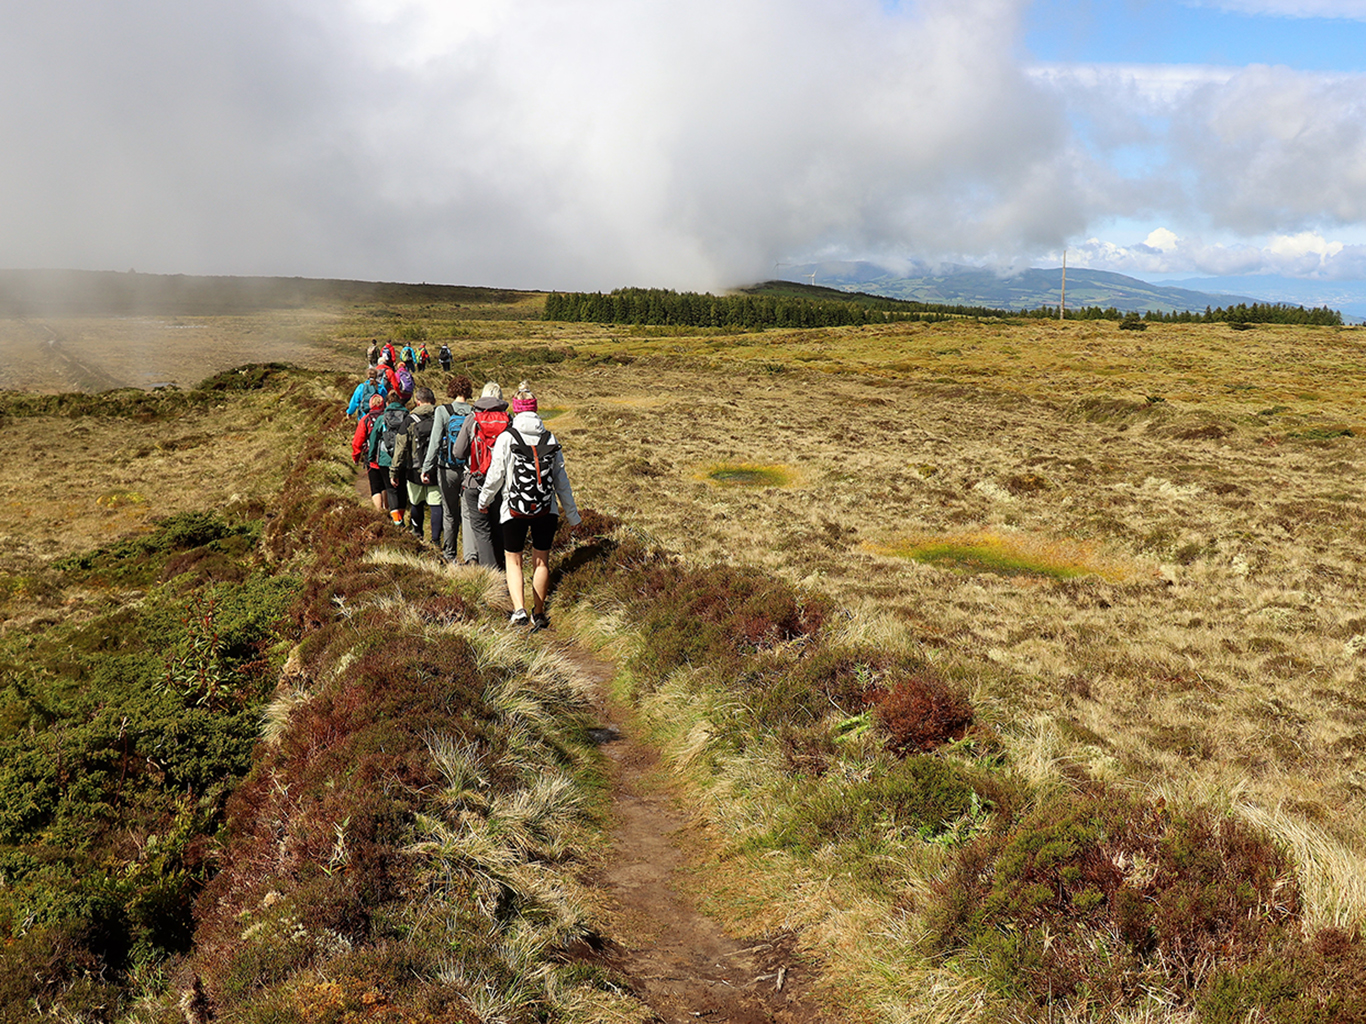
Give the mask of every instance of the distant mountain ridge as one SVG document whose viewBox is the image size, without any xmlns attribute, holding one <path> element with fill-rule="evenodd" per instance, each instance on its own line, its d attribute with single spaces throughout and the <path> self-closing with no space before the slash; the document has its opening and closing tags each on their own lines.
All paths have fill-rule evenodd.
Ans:
<svg viewBox="0 0 1366 1024">
<path fill-rule="evenodd" d="M 946 304 L 1017 310 L 1059 305 L 1062 298 L 1062 268 L 1025 270 L 1006 276 L 992 270 L 954 265 L 935 267 L 911 265 L 902 273 L 865 261 L 790 265 L 781 276 L 785 280 L 810 283 L 844 291 L 858 291 L 891 298 Z M 1204 292 L 1178 287 L 1153 284 L 1116 273 L 1069 267 L 1066 276 L 1066 307 L 1071 308 L 1094 306 L 1121 311 L 1201 312 L 1206 308 L 1258 302 L 1247 295 Z"/>
</svg>

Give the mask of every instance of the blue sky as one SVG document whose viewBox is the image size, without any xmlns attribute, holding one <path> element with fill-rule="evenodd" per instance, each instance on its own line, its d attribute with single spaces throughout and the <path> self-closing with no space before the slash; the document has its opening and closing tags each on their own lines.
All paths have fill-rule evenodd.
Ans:
<svg viewBox="0 0 1366 1024">
<path fill-rule="evenodd" d="M 71 267 L 172 273 L 270 274 L 551 288 L 721 288 L 769 277 L 774 264 L 833 259 L 950 262 L 1002 267 L 1078 265 L 1148 277 L 1283 278 L 1366 287 L 1366 0 L 1081 3 L 1068 0 L 289 0 L 50 0 L 10 6 L 0 44 L 0 194 L 19 198 L 0 206 L 0 267 Z"/>
<path fill-rule="evenodd" d="M 1261 5 L 1263 13 L 1250 13 L 1252 5 L 1241 11 L 1162 0 L 1140 0 L 1100 3 L 1079 0 L 1040 0 L 1028 8 L 1022 45 L 1029 59 L 1052 62 L 1101 62 L 1215 65 L 1283 64 L 1304 71 L 1361 72 L 1366 66 L 1366 4 L 1322 6 L 1345 14 L 1356 7 L 1356 17 L 1293 16 L 1280 10 L 1313 10 L 1313 4 Z"/>
</svg>

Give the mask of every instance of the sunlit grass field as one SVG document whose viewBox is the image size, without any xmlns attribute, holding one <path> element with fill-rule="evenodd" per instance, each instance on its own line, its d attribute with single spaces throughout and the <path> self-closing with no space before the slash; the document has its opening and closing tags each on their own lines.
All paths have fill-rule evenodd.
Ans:
<svg viewBox="0 0 1366 1024">
<path fill-rule="evenodd" d="M 682 334 L 667 328 L 541 324 L 475 324 L 455 351 L 475 378 L 513 352 L 573 352 L 578 358 L 519 370 L 553 407 L 579 501 L 611 513 L 690 559 L 753 564 L 831 593 L 850 610 L 894 623 L 897 642 L 969 673 L 975 700 L 1006 734 L 1047 719 L 1061 736 L 1053 756 L 1141 787 L 1172 787 L 1201 798 L 1233 800 L 1302 823 L 1350 849 L 1366 832 L 1366 701 L 1361 520 L 1363 341 L 1361 330 L 1160 325 L 1140 334 L 1097 322 L 970 322 L 745 334 Z M 756 469 L 784 474 L 781 481 L 754 477 Z M 750 475 L 726 481 L 726 467 Z"/>
<path fill-rule="evenodd" d="M 1359 926 L 1366 914 L 1366 611 L 1362 609 L 1363 330 L 1158 324 L 1139 334 L 1102 322 L 977 321 L 752 333 L 541 323 L 530 299 L 483 309 L 471 306 L 337 307 L 293 317 L 269 352 L 323 373 L 307 382 L 309 396 L 345 405 L 373 336 L 449 342 L 459 371 L 512 388 L 526 378 L 553 419 L 580 505 L 619 517 L 629 532 L 698 564 L 748 565 L 831 597 L 850 638 L 921 659 L 963 689 L 1018 773 L 1034 782 L 1088 777 L 1167 801 L 1212 807 L 1268 829 L 1296 856 L 1309 925 Z M 25 590 L 46 561 L 146 530 L 155 516 L 190 508 L 270 505 L 299 411 L 250 397 L 201 409 L 178 422 L 70 420 L 58 415 L 0 418 L 13 450 L 58 451 L 83 470 L 79 487 L 56 486 L 43 474 L 19 474 L 1 511 L 7 630 L 80 611 L 89 595 Z M 682 766 L 707 742 L 704 719 L 726 711 L 702 706 L 676 683 L 649 697 Z M 263 328 L 257 315 L 212 318 L 229 351 Z M 712 799 L 758 791 L 742 764 Z M 716 906 L 733 917 L 777 915 L 777 897 L 762 906 Z M 874 927 L 847 906 L 848 943 Z M 951 992 L 942 1019 L 967 1019 Z M 419 378 L 444 394 L 444 377 L 431 368 Z M 837 928 L 789 910 L 790 923 Z M 812 884 L 807 900 L 816 909 L 826 891 Z"/>
</svg>

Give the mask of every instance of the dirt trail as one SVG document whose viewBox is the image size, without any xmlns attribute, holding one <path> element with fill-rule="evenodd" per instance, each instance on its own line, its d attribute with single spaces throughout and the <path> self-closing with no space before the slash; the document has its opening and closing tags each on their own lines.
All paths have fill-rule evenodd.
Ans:
<svg viewBox="0 0 1366 1024">
<path fill-rule="evenodd" d="M 601 963 L 628 979 L 634 992 L 664 1024 L 828 1024 L 832 1019 L 818 1009 L 808 990 L 814 977 L 810 964 L 795 953 L 795 936 L 787 932 L 742 942 L 730 938 L 716 921 L 701 913 L 675 883 L 687 865 L 679 839 L 689 826 L 668 793 L 652 782 L 657 764 L 656 751 L 634 738 L 621 712 L 606 699 L 606 688 L 615 673 L 614 666 L 567 642 L 560 649 L 597 688 L 602 724 L 597 735 L 612 766 L 613 850 L 596 882 L 612 896 L 612 933 L 595 949 L 585 945 L 574 953 L 584 960 Z M 369 489 L 365 474 L 356 474 L 357 498 L 368 501 Z"/>
<path fill-rule="evenodd" d="M 828 1021 L 808 992 L 813 976 L 810 966 L 794 955 L 795 941 L 791 934 L 772 935 L 761 940 L 737 941 L 727 936 L 719 924 L 699 911 L 675 883 L 686 866 L 680 839 L 688 824 L 668 795 L 650 781 L 657 761 L 653 750 L 633 738 L 619 711 L 604 702 L 605 727 L 603 749 L 612 762 L 614 848 L 598 881 L 614 901 L 613 934 L 602 949 L 585 956 L 602 961 L 630 980 L 637 994 L 665 1024 L 702 1021 L 741 1024 L 812 1024 Z M 572 648 L 565 652 L 601 690 L 614 674 L 613 666 Z"/>
</svg>

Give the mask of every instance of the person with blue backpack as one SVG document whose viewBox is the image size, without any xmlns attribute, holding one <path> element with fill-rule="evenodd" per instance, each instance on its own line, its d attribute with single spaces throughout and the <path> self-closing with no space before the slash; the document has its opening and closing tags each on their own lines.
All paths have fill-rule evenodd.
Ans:
<svg viewBox="0 0 1366 1024">
<path fill-rule="evenodd" d="M 369 458 L 372 465 L 378 468 L 384 477 L 386 504 L 391 520 L 397 525 L 403 525 L 407 501 L 407 486 L 399 487 L 393 484 L 391 473 L 398 438 L 406 426 L 409 416 L 403 397 L 398 392 L 390 390 L 384 410 L 370 431 Z"/>
<path fill-rule="evenodd" d="M 436 482 L 441 491 L 443 520 L 442 539 L 442 553 L 446 561 L 453 564 L 458 562 L 457 539 L 468 560 L 473 546 L 470 524 L 464 514 L 461 492 L 467 458 L 455 456 L 455 445 L 466 420 L 474 411 L 468 400 L 474 385 L 468 376 L 460 375 L 451 379 L 447 388 L 448 403 L 437 407 L 430 439 L 422 464 L 422 481 L 428 484 Z"/>
<path fill-rule="evenodd" d="M 358 384 L 351 397 L 347 410 L 348 417 L 361 417 L 367 414 L 370 408 L 370 400 L 374 395 L 385 396 L 388 390 L 387 382 L 381 377 L 377 367 L 371 367 L 368 372 L 367 377 Z"/>
</svg>

